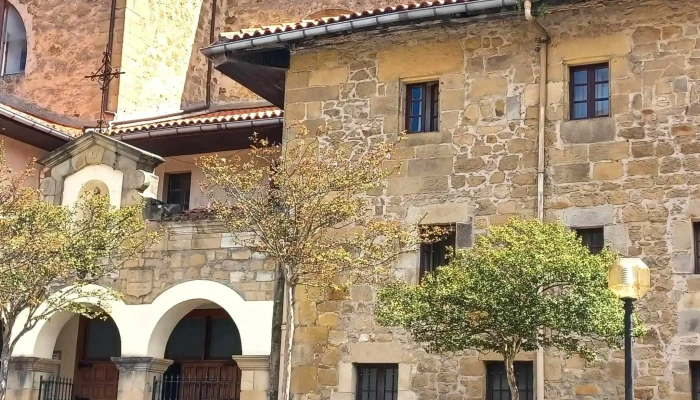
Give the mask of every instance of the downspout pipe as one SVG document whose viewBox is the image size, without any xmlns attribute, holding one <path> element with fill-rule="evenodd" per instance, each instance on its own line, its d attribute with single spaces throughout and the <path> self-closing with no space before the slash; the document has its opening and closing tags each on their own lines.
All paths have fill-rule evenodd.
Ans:
<svg viewBox="0 0 700 400">
<path fill-rule="evenodd" d="M 481 11 L 488 9 L 501 8 L 515 5 L 518 0 L 475 0 L 440 6 L 419 8 L 360 18 L 347 21 L 336 22 L 322 25 L 256 37 L 236 40 L 225 43 L 214 44 L 201 50 L 204 55 L 210 58 L 214 55 L 231 51 L 249 49 L 269 45 L 273 45 L 308 39 L 314 37 L 327 35 L 349 33 L 359 30 L 364 30 L 379 27 L 389 24 L 402 23 L 424 19 L 438 18 L 461 13 Z"/>
<path fill-rule="evenodd" d="M 532 14 L 532 5 L 531 0 L 524 0 L 524 10 L 526 20 L 537 29 L 540 34 L 537 47 L 539 52 L 540 70 L 539 99 L 538 140 L 537 144 L 538 152 L 537 175 L 537 217 L 540 221 L 544 221 L 544 191 L 545 169 L 545 123 L 547 100 L 547 56 L 549 36 L 545 28 L 536 20 Z M 545 365 L 544 351 L 540 346 L 536 353 L 536 386 L 535 391 L 537 400 L 544 400 L 545 396 L 545 375 L 544 377 Z"/>
</svg>

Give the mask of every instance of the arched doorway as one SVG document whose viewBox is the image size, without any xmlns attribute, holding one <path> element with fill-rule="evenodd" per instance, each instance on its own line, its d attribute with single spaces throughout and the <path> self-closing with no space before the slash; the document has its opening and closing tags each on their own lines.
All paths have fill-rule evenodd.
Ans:
<svg viewBox="0 0 700 400">
<path fill-rule="evenodd" d="M 88 318 L 84 316 L 73 315 L 62 328 L 56 340 L 53 357 L 61 361 L 59 375 L 62 378 L 72 379 L 73 400 L 116 400 L 119 374 L 116 365 L 111 361 L 111 357 L 119 357 L 121 353 L 121 338 L 117 326 L 112 318 L 105 315 L 99 318 Z"/>
<path fill-rule="evenodd" d="M 179 320 L 169 336 L 165 350 L 165 358 L 174 361 L 163 377 L 157 392 L 161 394 L 163 400 L 238 400 L 240 396 L 240 384 L 241 372 L 231 356 L 242 354 L 240 334 L 234 321 L 226 311 L 211 302 L 191 311 Z"/>
</svg>

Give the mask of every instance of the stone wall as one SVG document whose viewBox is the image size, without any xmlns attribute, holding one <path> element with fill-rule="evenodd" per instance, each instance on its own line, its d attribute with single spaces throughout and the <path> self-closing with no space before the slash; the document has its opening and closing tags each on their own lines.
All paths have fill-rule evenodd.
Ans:
<svg viewBox="0 0 700 400">
<path fill-rule="evenodd" d="M 188 280 L 205 279 L 221 283 L 233 288 L 247 301 L 271 300 L 274 283 L 274 263 L 264 259 L 262 255 L 236 245 L 220 224 L 205 220 L 182 220 L 180 221 L 164 221 L 158 225 L 164 234 L 161 242 L 134 260 L 127 262 L 116 276 L 108 278 L 102 283 L 120 291 L 125 295 L 124 301 L 128 304 L 150 303 L 160 294 L 171 287 Z"/>
<path fill-rule="evenodd" d="M 203 12 L 201 0 L 180 0 L 176 1 L 160 0 L 127 0 L 124 24 L 124 41 L 122 50 L 121 67 L 126 73 L 120 78 L 118 107 L 119 117 L 125 119 L 140 116 L 161 114 L 180 110 L 184 88 L 187 77 L 201 13 Z"/>
<path fill-rule="evenodd" d="M 637 2 L 584 3 L 570 8 L 551 8 L 543 23 L 550 33 L 546 138 L 547 168 L 545 194 L 547 219 L 562 218 L 570 227 L 604 227 L 606 239 L 625 256 L 640 257 L 651 267 L 653 290 L 638 305 L 650 332 L 634 346 L 637 365 L 636 397 L 647 399 L 690 399 L 689 360 L 700 359 L 697 329 L 700 312 L 700 281 L 693 273 L 691 222 L 700 214 L 698 137 L 700 89 L 700 3 L 649 0 Z M 449 24 L 425 23 L 419 28 L 395 28 L 386 32 L 317 41 L 294 53 L 287 81 L 285 118 L 303 121 L 311 130 L 326 123 L 332 136 L 355 141 L 379 140 L 403 130 L 402 102 L 405 83 L 426 80 L 440 80 L 440 132 L 411 134 L 394 158 L 404 161 L 400 175 L 390 180 L 386 191 L 374 198 L 376 214 L 406 217 L 436 208 L 461 209 L 459 218 L 472 220 L 477 234 L 515 215 L 533 217 L 536 213 L 536 146 L 540 72 L 535 31 L 520 15 L 488 20 L 452 20 Z M 464 353 L 445 357 L 427 354 L 400 330 L 378 326 L 371 317 L 376 288 L 355 286 L 348 293 L 327 298 L 311 290 L 300 290 L 292 390 L 297 398 L 352 398 L 353 362 L 399 362 L 399 397 L 429 399 L 483 398 L 485 389 L 483 355 Z M 547 354 L 545 366 L 546 398 L 619 398 L 623 383 L 622 352 L 610 351 L 596 364 Z M 599 62 L 610 62 L 611 117 L 571 122 L 568 113 L 568 66 Z M 411 263 L 415 276 L 417 256 Z"/>
<path fill-rule="evenodd" d="M 95 0 L 91 1 L 75 0 L 9 0 L 9 3 L 16 7 L 22 18 L 27 32 L 28 50 L 26 71 L 22 74 L 0 77 L 0 101 L 33 112 L 34 108 L 48 110 L 43 116 L 59 122 L 68 122 L 77 119 L 88 122 L 96 120 L 99 114 L 100 103 L 98 83 L 83 78 L 99 68 L 104 50 L 107 43 L 111 0 Z"/>
</svg>

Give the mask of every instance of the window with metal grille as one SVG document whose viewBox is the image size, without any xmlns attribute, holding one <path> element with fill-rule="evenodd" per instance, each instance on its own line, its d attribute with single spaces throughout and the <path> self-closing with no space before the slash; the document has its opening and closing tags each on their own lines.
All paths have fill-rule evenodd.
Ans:
<svg viewBox="0 0 700 400">
<path fill-rule="evenodd" d="M 570 68 L 570 89 L 571 119 L 582 119 L 602 117 L 606 117 L 610 115 L 609 72 L 609 67 L 606 62 L 605 64 L 601 64 L 578 66 Z"/>
<path fill-rule="evenodd" d="M 398 364 L 357 364 L 357 371 L 358 375 L 356 393 L 356 400 L 396 400 L 398 392 Z"/>
<path fill-rule="evenodd" d="M 601 252 L 604 247 L 605 243 L 604 238 L 604 228 L 600 227 L 601 228 L 579 228 L 575 229 L 576 233 L 581 239 L 583 243 L 589 250 L 593 254 L 597 254 Z"/>
<path fill-rule="evenodd" d="M 439 131 L 439 82 L 435 81 L 413 84 L 406 85 L 406 129 L 408 133 L 429 132 Z"/>
<path fill-rule="evenodd" d="M 487 387 L 486 400 L 510 400 L 511 396 L 505 369 L 505 364 L 502 362 L 486 362 L 486 368 L 487 372 L 486 381 Z M 533 366 L 532 362 L 515 362 L 514 367 L 519 395 L 521 400 L 533 400 L 534 396 L 533 373 Z"/>
<path fill-rule="evenodd" d="M 694 270 L 696 274 L 700 273 L 700 222 L 693 222 L 692 227 L 693 227 L 694 243 Z"/>
<path fill-rule="evenodd" d="M 447 254 L 449 253 L 449 249 L 454 249 L 456 245 L 456 231 L 455 227 L 451 225 L 441 226 L 441 227 L 449 231 L 439 241 L 431 243 L 424 243 L 421 245 L 420 260 L 420 269 L 419 278 L 422 279 L 424 275 L 434 272 L 438 268 L 447 264 Z"/>
<path fill-rule="evenodd" d="M 182 208 L 182 210 L 189 210 L 191 178 L 191 172 L 186 173 L 166 174 L 165 180 L 167 189 L 166 199 L 166 203 L 171 204 L 179 204 Z"/>
</svg>

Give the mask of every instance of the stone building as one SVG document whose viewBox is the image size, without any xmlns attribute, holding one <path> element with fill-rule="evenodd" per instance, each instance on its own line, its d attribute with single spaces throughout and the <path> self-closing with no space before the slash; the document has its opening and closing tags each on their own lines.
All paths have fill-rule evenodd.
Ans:
<svg viewBox="0 0 700 400">
<path fill-rule="evenodd" d="M 514 216 L 564 220 L 594 250 L 608 242 L 625 256 L 642 258 L 651 268 L 653 289 L 637 306 L 650 332 L 636 343 L 636 398 L 686 400 L 700 392 L 699 281 L 700 161 L 700 3 L 690 1 L 632 0 L 550 1 L 545 14 L 528 21 L 517 2 L 510 0 L 443 0 L 405 5 L 383 0 L 290 1 L 270 0 L 264 2 L 171 0 L 94 1 L 89 11 L 73 1 L 59 7 L 46 1 L 1 0 L 17 9 L 28 33 L 25 73 L 0 78 L 0 128 L 11 162 L 18 163 L 31 156 L 40 158 L 38 185 L 48 201 L 67 205 L 87 185 L 104 185 L 117 206 L 148 194 L 195 209 L 206 201 L 196 187 L 199 172 L 191 163 L 198 154 L 244 150 L 249 133 L 255 130 L 278 139 L 295 132 L 291 125 L 282 132 L 282 118 L 314 128 L 327 125 L 331 136 L 353 141 L 383 140 L 405 130 L 410 133 L 395 157 L 403 161 L 402 170 L 373 201 L 375 214 L 461 227 L 452 239 L 401 259 L 397 269 L 410 282 L 440 265 L 442 246 L 469 244 L 471 237 Z M 93 399 L 147 399 L 160 390 L 156 383 L 173 358 L 180 372 L 215 368 L 219 376 L 240 377 L 241 399 L 261 399 L 267 387 L 265 365 L 269 347 L 271 292 L 275 277 L 269 260 L 232 245 L 230 238 L 206 216 L 194 210 L 158 223 L 167 233 L 163 242 L 102 284 L 120 289 L 126 297 L 110 310 L 111 326 L 93 326 L 75 316 L 57 315 L 23 339 L 13 355 L 12 395 L 36 398 L 40 380 L 49 375 L 73 376 L 81 396 Z M 400 330 L 379 326 L 371 316 L 377 288 L 358 286 L 330 299 L 306 287 L 297 293 L 299 322 L 293 351 L 292 392 L 295 399 L 453 400 L 506 398 L 497 357 L 473 353 L 430 355 Z M 556 354 L 522 354 L 519 370 L 526 399 L 587 398 L 614 399 L 622 397 L 623 353 L 612 350 L 594 364 Z M 101 51 L 113 39 L 113 62 L 127 72 L 111 84 L 106 104 L 115 114 L 108 138 L 76 128 L 93 122 L 104 98 L 81 77 L 98 68 Z M 178 352 L 189 329 L 203 329 L 208 338 L 218 323 L 227 326 L 234 363 L 201 355 L 189 359 Z M 54 10 L 101 25 L 54 24 L 54 35 L 43 34 Z M 111 353 L 89 358 L 91 329 L 112 340 Z M 203 326 L 179 320 L 208 320 Z M 367 378 L 385 382 L 377 388 Z M 78 43 L 68 51 L 73 34 Z"/>
</svg>

